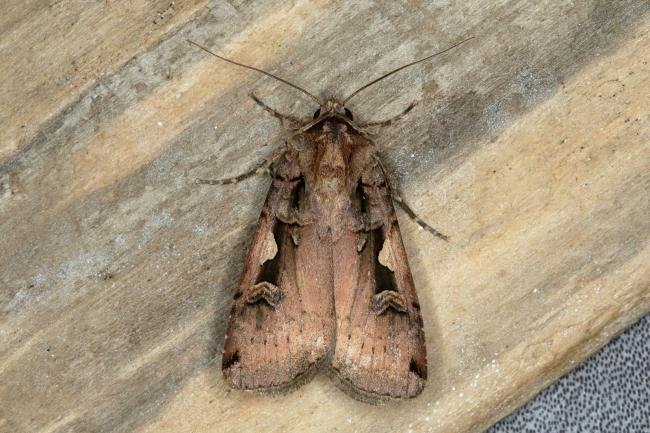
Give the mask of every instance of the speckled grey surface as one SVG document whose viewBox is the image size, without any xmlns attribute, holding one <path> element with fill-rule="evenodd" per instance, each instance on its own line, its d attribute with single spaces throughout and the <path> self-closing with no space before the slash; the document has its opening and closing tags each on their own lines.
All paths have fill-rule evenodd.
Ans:
<svg viewBox="0 0 650 433">
<path fill-rule="evenodd" d="M 597 432 L 646 433 L 650 432 L 650 314 L 645 317 L 573 371 L 549 387 L 524 406 L 489 429 L 488 433 L 560 433 Z"/>
</svg>

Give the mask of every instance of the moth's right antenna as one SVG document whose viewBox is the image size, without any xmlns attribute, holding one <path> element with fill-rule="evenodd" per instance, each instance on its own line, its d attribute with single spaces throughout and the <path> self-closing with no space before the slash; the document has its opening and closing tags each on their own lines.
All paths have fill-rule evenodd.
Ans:
<svg viewBox="0 0 650 433">
<path fill-rule="evenodd" d="M 258 68 L 240 63 L 237 62 L 218 55 L 207 48 L 193 41 L 188 39 L 187 41 L 192 44 L 196 46 L 210 54 L 222 60 L 235 65 L 259 72 L 270 77 L 275 79 L 300 91 L 309 96 L 317 102 L 319 106 L 323 104 L 318 98 L 310 93 L 304 89 L 281 78 Z"/>
<path fill-rule="evenodd" d="M 419 63 L 427 60 L 444 53 L 476 37 L 472 36 L 453 45 L 441 51 L 407 64 L 402 66 L 387 73 L 365 85 L 355 91 L 343 100 L 342 104 L 345 105 L 346 102 L 363 90 L 391 75 L 408 67 Z"/>
</svg>

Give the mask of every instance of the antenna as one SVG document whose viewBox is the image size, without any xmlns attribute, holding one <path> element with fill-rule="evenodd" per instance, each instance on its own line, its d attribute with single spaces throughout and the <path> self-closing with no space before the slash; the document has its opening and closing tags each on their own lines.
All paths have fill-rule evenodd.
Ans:
<svg viewBox="0 0 650 433">
<path fill-rule="evenodd" d="M 358 89 L 351 94 L 343 100 L 342 104 L 345 105 L 345 103 L 360 92 L 393 74 L 406 68 L 427 60 L 447 52 L 460 45 L 476 37 L 472 36 L 453 45 L 443 50 L 402 66 L 387 73 L 363 86 Z"/>
<path fill-rule="evenodd" d="M 310 93 L 304 89 L 286 80 L 265 71 L 252 66 L 247 65 L 231 60 L 216 54 L 207 48 L 193 41 L 188 39 L 187 41 L 192 44 L 196 46 L 210 54 L 222 60 L 235 65 L 259 72 L 270 77 L 275 79 L 300 91 L 309 96 L 313 99 L 320 105 L 323 103 L 315 96 Z"/>
</svg>

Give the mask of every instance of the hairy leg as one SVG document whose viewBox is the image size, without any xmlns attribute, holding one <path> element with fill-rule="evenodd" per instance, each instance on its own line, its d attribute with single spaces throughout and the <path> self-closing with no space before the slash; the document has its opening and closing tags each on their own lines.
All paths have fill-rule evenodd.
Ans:
<svg viewBox="0 0 650 433">
<path fill-rule="evenodd" d="M 382 121 L 372 122 L 367 123 L 359 126 L 363 129 L 371 127 L 383 127 L 390 126 L 391 124 L 400 120 L 413 109 L 416 104 L 417 103 L 413 102 L 407 108 L 397 115 L 391 118 Z"/>
<path fill-rule="evenodd" d="M 378 156 L 377 159 L 388 181 L 392 196 L 394 200 L 405 212 L 411 219 L 423 229 L 437 237 L 445 241 L 449 242 L 449 237 L 432 227 L 420 218 L 410 207 L 404 200 L 401 195 L 396 181 L 393 175 L 385 169 Z"/>
<path fill-rule="evenodd" d="M 195 183 L 199 184 L 216 185 L 234 184 L 258 174 L 270 174 L 270 168 L 274 161 L 284 154 L 287 149 L 283 147 L 275 151 L 271 155 L 260 162 L 252 169 L 239 175 L 233 177 L 221 179 L 196 179 Z"/>
<path fill-rule="evenodd" d="M 257 104 L 274 117 L 278 118 L 285 127 L 291 130 L 296 130 L 300 129 L 303 125 L 301 121 L 291 116 L 280 113 L 267 105 L 262 101 L 258 97 L 252 93 L 248 94 Z"/>
</svg>

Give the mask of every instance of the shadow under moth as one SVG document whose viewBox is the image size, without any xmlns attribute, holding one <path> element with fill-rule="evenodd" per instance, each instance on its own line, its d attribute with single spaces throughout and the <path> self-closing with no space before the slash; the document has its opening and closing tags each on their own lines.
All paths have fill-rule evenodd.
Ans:
<svg viewBox="0 0 650 433">
<path fill-rule="evenodd" d="M 420 308 L 393 204 L 393 200 L 422 227 L 442 239 L 446 237 L 423 222 L 402 200 L 392 180 L 383 167 L 369 133 L 369 128 L 389 125 L 413 109 L 413 103 L 398 116 L 386 121 L 358 124 L 344 104 L 362 90 L 403 69 L 448 51 L 472 37 L 444 50 L 396 69 L 363 86 L 341 101 L 330 99 L 323 101 L 300 87 L 265 71 L 224 58 L 194 42 L 189 42 L 227 62 L 265 74 L 306 94 L 319 104 L 312 119 L 300 120 L 277 112 L 251 94 L 256 103 L 292 130 L 283 148 L 249 172 L 229 179 L 196 181 L 205 184 L 226 184 L 238 182 L 258 173 L 270 173 L 272 180 L 233 301 L 223 348 L 222 370 L 227 384 L 236 389 L 280 392 L 305 382 L 324 366 L 339 386 L 355 398 L 371 403 L 415 397 L 422 391 L 427 377 L 426 347 Z"/>
</svg>

